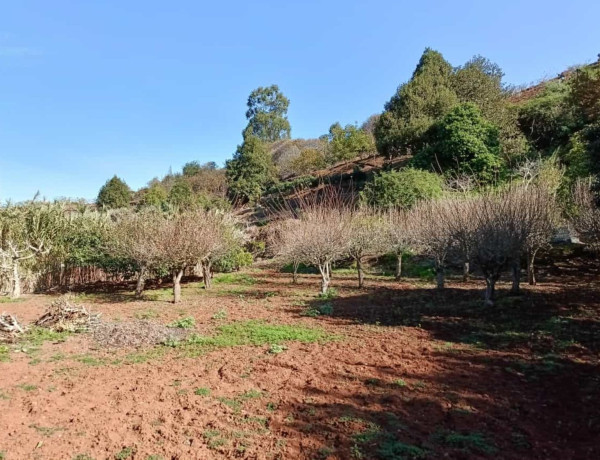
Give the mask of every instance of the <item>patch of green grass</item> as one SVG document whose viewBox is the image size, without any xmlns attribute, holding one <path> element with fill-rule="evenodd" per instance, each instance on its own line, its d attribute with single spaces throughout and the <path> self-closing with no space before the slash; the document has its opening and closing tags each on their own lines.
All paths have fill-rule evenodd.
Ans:
<svg viewBox="0 0 600 460">
<path fill-rule="evenodd" d="M 333 305 L 329 302 L 325 302 L 318 305 L 309 307 L 302 312 L 302 316 L 314 317 L 323 316 L 327 316 L 332 315 L 334 310 Z"/>
<path fill-rule="evenodd" d="M 428 452 L 422 448 L 414 445 L 403 443 L 397 440 L 388 437 L 382 441 L 377 450 L 377 454 L 381 460 L 420 459 L 427 457 Z"/>
<path fill-rule="evenodd" d="M 28 344 L 32 346 L 40 346 L 44 343 L 48 341 L 55 342 L 64 342 L 72 333 L 67 331 L 58 332 L 48 329 L 34 326 L 29 329 L 23 336 L 22 340 Z"/>
<path fill-rule="evenodd" d="M 0 296 L 0 304 L 9 303 L 17 303 L 25 301 L 26 299 L 21 297 L 13 298 L 5 296 Z"/>
<path fill-rule="evenodd" d="M 278 344 L 271 344 L 271 345 L 268 351 L 271 354 L 279 354 L 283 352 L 288 349 L 286 346 Z"/>
<path fill-rule="evenodd" d="M 251 276 L 245 273 L 224 273 L 218 275 L 213 278 L 213 283 L 218 284 L 231 284 L 246 285 L 248 286 L 256 284 L 257 280 Z"/>
<path fill-rule="evenodd" d="M 169 327 L 175 328 L 188 329 L 193 328 L 195 325 L 195 318 L 193 317 L 185 317 L 175 321 L 170 324 L 169 323 Z"/>
<path fill-rule="evenodd" d="M 211 394 L 211 390 L 209 388 L 203 387 L 199 387 L 194 390 L 194 394 L 200 396 L 208 396 Z"/>
<path fill-rule="evenodd" d="M 322 293 L 318 295 L 318 298 L 324 300 L 328 300 L 336 298 L 339 296 L 339 292 L 334 288 L 329 288 L 326 293 Z"/>
<path fill-rule="evenodd" d="M 77 454 L 74 458 L 73 456 L 73 460 L 95 460 L 94 458 L 86 454 Z"/>
<path fill-rule="evenodd" d="M 159 455 L 150 455 L 146 457 L 146 460 L 165 460 L 164 457 L 163 457 Z"/>
<path fill-rule="evenodd" d="M 219 311 L 215 313 L 212 317 L 213 320 L 223 320 L 227 318 L 227 310 L 223 309 L 220 309 Z"/>
<path fill-rule="evenodd" d="M 210 449 L 216 449 L 219 447 L 224 446 L 228 441 L 224 438 L 219 430 L 208 429 L 203 432 L 203 437 L 206 441 L 207 445 Z"/>
<path fill-rule="evenodd" d="M 278 407 L 276 403 L 272 402 L 268 402 L 270 403 L 267 403 L 266 408 L 268 411 L 272 412 L 276 411 Z"/>
<path fill-rule="evenodd" d="M 90 355 L 80 355 L 82 356 L 77 356 L 75 359 L 79 362 L 85 365 L 93 367 L 101 366 L 109 364 L 110 363 L 106 359 L 100 358 L 95 357 Z"/>
<path fill-rule="evenodd" d="M 170 344 L 169 345 L 182 349 L 189 356 L 197 356 L 207 351 L 218 348 L 248 345 L 259 346 L 269 344 L 279 344 L 292 341 L 296 341 L 306 343 L 325 342 L 337 339 L 338 337 L 328 334 L 321 329 L 290 325 L 270 324 L 260 321 L 252 320 L 218 326 L 216 335 L 207 337 L 194 335 L 184 341 Z"/>
<path fill-rule="evenodd" d="M 148 361 L 162 357 L 166 353 L 167 349 L 164 347 L 156 347 L 149 350 L 134 352 L 126 355 L 123 361 L 126 364 L 139 364 L 148 362 Z M 121 362 L 115 362 L 115 364 L 119 364 Z"/>
<path fill-rule="evenodd" d="M 440 431 L 433 436 L 434 441 L 450 447 L 457 448 L 469 452 L 473 451 L 486 454 L 493 454 L 497 452 L 497 449 L 494 444 L 485 437 L 482 433 L 476 432 L 461 433 L 453 431 Z"/>
<path fill-rule="evenodd" d="M 393 382 L 394 384 L 395 385 L 399 387 L 406 387 L 407 385 L 406 381 L 402 379 L 398 379 Z"/>
<path fill-rule="evenodd" d="M 10 396 L 6 393 L 4 391 L 0 390 L 0 400 L 9 400 L 10 398 Z"/>
<path fill-rule="evenodd" d="M 19 384 L 18 387 L 28 392 L 37 390 L 37 386 L 36 385 L 28 384 Z"/>
<path fill-rule="evenodd" d="M 137 312 L 133 315 L 136 319 L 145 320 L 154 319 L 159 317 L 159 313 L 156 310 L 152 309 L 148 309 L 143 311 Z"/>
<path fill-rule="evenodd" d="M 114 455 L 115 460 L 125 460 L 130 458 L 134 455 L 135 451 L 136 450 L 132 447 L 125 447 L 119 452 Z"/>
<path fill-rule="evenodd" d="M 236 413 L 240 411 L 243 405 L 243 403 L 249 400 L 259 398 L 263 396 L 262 392 L 258 390 L 253 389 L 245 392 L 233 398 L 221 397 L 217 398 L 221 403 L 229 407 Z"/>
<path fill-rule="evenodd" d="M 0 345 L 0 362 L 9 362 L 10 360 L 10 350 L 7 346 L 3 345 Z"/>
</svg>

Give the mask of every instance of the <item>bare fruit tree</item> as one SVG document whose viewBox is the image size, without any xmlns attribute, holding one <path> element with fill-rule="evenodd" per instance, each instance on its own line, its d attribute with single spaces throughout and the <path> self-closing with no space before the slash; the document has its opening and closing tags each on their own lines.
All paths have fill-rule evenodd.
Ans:
<svg viewBox="0 0 600 460">
<path fill-rule="evenodd" d="M 171 271 L 173 283 L 173 303 L 181 302 L 181 282 L 185 269 L 201 262 L 203 263 L 204 276 L 208 278 L 210 266 L 207 262 L 222 251 L 227 244 L 227 236 L 223 231 L 223 223 L 226 215 L 218 211 L 195 210 L 174 215 L 164 220 L 158 228 L 156 235 L 158 260 Z M 210 280 L 205 278 L 205 283 L 210 284 Z"/>
<path fill-rule="evenodd" d="M 408 220 L 417 248 L 434 259 L 436 274 L 436 281 L 438 289 L 443 289 L 445 284 L 445 279 L 446 261 L 455 243 L 455 239 L 447 223 L 452 216 L 444 200 L 436 201 L 424 201 L 420 203 L 409 212 Z"/>
<path fill-rule="evenodd" d="M 321 293 L 326 294 L 329 287 L 331 275 L 331 264 L 347 254 L 348 239 L 351 227 L 350 213 L 349 208 L 333 199 L 324 199 L 320 200 L 306 200 L 301 202 L 299 208 L 283 212 L 280 216 L 280 221 L 278 225 L 277 235 L 273 240 L 276 254 L 284 260 L 292 262 L 301 262 L 318 267 L 321 277 Z"/>
<path fill-rule="evenodd" d="M 577 210 L 571 218 L 571 225 L 577 233 L 581 241 L 594 251 L 600 250 L 600 208 L 597 204 L 596 198 L 592 192 L 590 180 L 579 180 L 576 184 L 573 190 Z"/>
<path fill-rule="evenodd" d="M 138 212 L 127 211 L 116 216 L 116 221 L 112 229 L 113 233 L 109 250 L 115 255 L 132 260 L 137 266 L 137 280 L 135 294 L 139 299 L 143 292 L 146 278 L 149 271 L 157 268 L 160 263 L 159 244 L 158 237 L 160 228 L 166 221 L 162 213 L 156 210 L 146 209 Z"/>
<path fill-rule="evenodd" d="M 364 284 L 364 259 L 367 257 L 379 256 L 385 253 L 388 248 L 386 237 L 386 233 L 385 222 L 381 214 L 369 208 L 364 208 L 349 214 L 349 233 L 347 239 L 347 253 L 354 259 L 357 268 L 358 282 L 358 286 L 362 288 Z"/>
<path fill-rule="evenodd" d="M 399 209 L 390 209 L 385 215 L 385 236 L 387 248 L 396 255 L 395 279 L 398 281 L 402 278 L 402 266 L 403 254 L 413 246 L 415 237 L 409 224 L 409 215 L 405 210 Z"/>
</svg>

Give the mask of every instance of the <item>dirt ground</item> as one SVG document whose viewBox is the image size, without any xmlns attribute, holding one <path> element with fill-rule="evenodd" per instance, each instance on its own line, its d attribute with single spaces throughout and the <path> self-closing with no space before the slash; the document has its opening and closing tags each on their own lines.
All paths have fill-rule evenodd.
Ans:
<svg viewBox="0 0 600 460">
<path fill-rule="evenodd" d="M 369 278 L 365 289 L 358 289 L 352 274 L 334 274 L 333 283 L 339 295 L 327 300 L 317 298 L 318 280 L 314 275 L 302 275 L 299 284 L 293 286 L 290 275 L 264 268 L 226 276 L 206 293 L 197 281 L 185 284 L 182 304 L 171 305 L 166 289 L 148 290 L 146 301 L 135 301 L 129 292 L 93 292 L 80 295 L 77 300 L 111 321 L 124 322 L 142 319 L 166 325 L 185 317 L 195 318 L 193 332 L 204 338 L 217 335 L 223 325 L 247 325 L 248 320 L 320 331 L 319 340 L 297 340 L 232 346 L 224 341 L 209 347 L 171 345 L 144 349 L 110 349 L 93 341 L 90 334 L 73 334 L 6 345 L 0 359 L 0 459 L 144 459 L 409 459 L 413 458 L 440 459 L 600 459 L 600 274 L 591 267 L 565 262 L 541 271 L 539 286 L 523 286 L 523 295 L 510 297 L 501 283 L 497 307 L 483 308 L 481 300 L 482 281 L 450 281 L 446 290 L 438 293 L 430 282 L 411 279 L 399 283 L 385 277 Z M 0 310 L 16 314 L 23 323 L 31 322 L 45 311 L 53 296 L 31 295 L 21 302 L 1 303 Z"/>
</svg>

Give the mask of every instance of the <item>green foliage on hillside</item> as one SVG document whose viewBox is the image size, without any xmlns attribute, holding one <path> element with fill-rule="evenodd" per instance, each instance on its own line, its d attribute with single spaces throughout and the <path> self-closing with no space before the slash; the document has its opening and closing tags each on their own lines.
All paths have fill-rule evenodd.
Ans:
<svg viewBox="0 0 600 460">
<path fill-rule="evenodd" d="M 360 194 L 361 201 L 366 204 L 381 208 L 389 208 L 396 207 L 408 209 L 415 205 L 420 200 L 440 197 L 442 193 L 443 180 L 439 175 L 427 171 L 411 168 L 406 168 L 401 170 L 384 172 L 375 175 L 372 181 L 368 183 Z"/>
<path fill-rule="evenodd" d="M 233 158 L 226 163 L 226 174 L 230 197 L 235 200 L 249 201 L 252 202 L 256 201 L 262 196 L 268 185 L 274 181 L 275 177 L 275 170 L 271 156 L 264 143 L 258 138 L 254 136 L 249 136 L 244 139 L 243 145 L 239 146 Z"/>
<path fill-rule="evenodd" d="M 455 107 L 439 121 L 434 124 L 423 137 L 426 145 L 413 159 L 413 165 L 426 169 L 430 168 L 446 174 L 466 174 L 475 176 L 481 182 L 489 183 L 498 177 L 503 167 L 503 162 L 500 156 L 499 130 L 491 123 L 485 120 L 476 105 L 471 103 L 465 103 Z"/>
<path fill-rule="evenodd" d="M 327 153 L 327 163 L 332 164 L 340 161 L 351 160 L 364 153 L 370 153 L 375 150 L 374 139 L 370 134 L 354 125 L 347 125 L 343 127 L 338 123 L 334 123 L 329 129 L 329 133 L 326 137 L 328 142 Z"/>
<path fill-rule="evenodd" d="M 111 209 L 121 208 L 129 206 L 131 199 L 131 191 L 128 185 L 121 179 L 115 175 L 102 186 L 100 190 L 96 201 L 99 206 Z"/>
</svg>

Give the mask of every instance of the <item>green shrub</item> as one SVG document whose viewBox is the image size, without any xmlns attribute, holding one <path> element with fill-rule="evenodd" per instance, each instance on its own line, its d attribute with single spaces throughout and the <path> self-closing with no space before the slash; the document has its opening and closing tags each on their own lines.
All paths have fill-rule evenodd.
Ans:
<svg viewBox="0 0 600 460">
<path fill-rule="evenodd" d="M 252 254 L 242 247 L 235 247 L 214 263 L 213 267 L 216 272 L 227 273 L 240 270 L 241 268 L 252 265 L 253 260 Z"/>
<path fill-rule="evenodd" d="M 382 208 L 397 207 L 408 209 L 415 205 L 420 200 L 440 197 L 442 194 L 443 180 L 441 176 L 430 172 L 412 168 L 406 168 L 398 171 L 381 172 L 380 174 L 376 174 L 371 182 L 367 183 L 363 190 L 360 194 L 360 198 L 363 203 Z"/>
<path fill-rule="evenodd" d="M 168 325 L 170 326 L 168 327 L 176 328 L 189 329 L 194 327 L 195 325 L 195 318 L 193 317 L 186 317 L 177 320 Z"/>
</svg>

